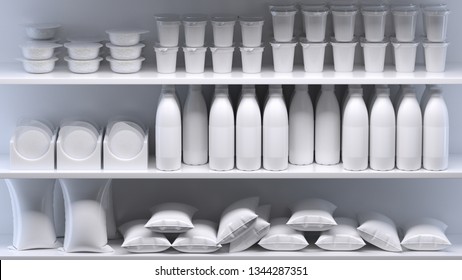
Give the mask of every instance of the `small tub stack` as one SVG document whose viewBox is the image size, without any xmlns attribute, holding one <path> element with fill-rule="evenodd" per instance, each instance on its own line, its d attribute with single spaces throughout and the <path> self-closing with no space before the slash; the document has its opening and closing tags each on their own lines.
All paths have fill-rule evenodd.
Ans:
<svg viewBox="0 0 462 280">
<path fill-rule="evenodd" d="M 204 72 L 205 64 L 205 59 L 207 47 L 205 47 L 205 35 L 207 23 L 207 16 L 199 14 L 191 14 L 183 16 L 183 23 L 185 34 L 185 45 L 183 48 L 185 59 L 185 70 L 187 73 L 198 74 Z"/>
<path fill-rule="evenodd" d="M 64 58 L 68 63 L 69 70 L 74 73 L 79 74 L 88 74 L 97 72 L 99 70 L 100 64 L 103 58 L 99 56 L 100 50 L 103 46 L 100 42 L 80 41 L 72 41 L 64 44 L 64 46 L 68 52 L 68 56 Z"/>
<path fill-rule="evenodd" d="M 233 45 L 234 28 L 236 21 L 236 17 L 229 15 L 217 15 L 212 17 L 213 38 L 214 44 L 210 49 L 212 54 L 213 72 L 216 73 L 230 73 L 232 70 L 233 55 L 235 49 Z"/>
<path fill-rule="evenodd" d="M 111 70 L 116 73 L 125 74 L 135 73 L 140 71 L 145 58 L 141 56 L 142 50 L 145 46 L 141 41 L 141 35 L 150 32 L 145 30 L 110 30 L 106 32 L 109 33 L 110 43 L 106 44 L 110 51 L 110 56 L 106 57 L 106 59 L 110 64 Z"/>
<path fill-rule="evenodd" d="M 154 49 L 156 54 L 157 72 L 160 73 L 165 74 L 176 73 L 176 66 L 178 50 L 179 40 L 179 35 L 181 22 L 179 16 L 171 14 L 160 14 L 155 17 L 157 26 L 158 37 L 159 41 L 155 45 Z"/>
<path fill-rule="evenodd" d="M 21 46 L 23 57 L 19 59 L 23 64 L 24 70 L 29 73 L 36 74 L 42 74 L 52 72 L 58 59 L 55 54 L 55 49 L 63 46 L 55 42 L 59 41 L 55 38 L 61 26 L 58 24 L 30 24 L 26 26 L 26 33 L 30 41 L 25 42 Z"/>
<path fill-rule="evenodd" d="M 239 20 L 241 28 L 242 40 L 242 44 L 240 48 L 242 63 L 242 71 L 245 73 L 260 73 L 261 71 L 263 51 L 264 51 L 264 46 L 262 42 L 262 32 L 264 21 L 262 17 L 239 17 Z"/>
<path fill-rule="evenodd" d="M 449 14 L 450 12 L 444 4 L 438 5 L 428 5 L 423 7 L 424 30 L 426 34 L 426 39 L 423 43 L 425 55 L 426 72 L 445 72 L 445 65 L 447 49 L 449 44 L 446 40 L 446 36 Z"/>
</svg>

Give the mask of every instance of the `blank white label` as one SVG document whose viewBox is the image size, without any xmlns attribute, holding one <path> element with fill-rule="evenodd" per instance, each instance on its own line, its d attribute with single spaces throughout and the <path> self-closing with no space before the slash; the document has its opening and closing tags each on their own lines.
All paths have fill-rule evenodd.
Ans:
<svg viewBox="0 0 462 280">
<path fill-rule="evenodd" d="M 449 127 L 424 127 L 424 156 L 433 158 L 434 157 L 444 157 L 448 155 L 448 147 Z"/>
<path fill-rule="evenodd" d="M 398 127 L 397 134 L 397 156 L 401 158 L 410 158 L 421 157 L 422 153 L 422 127 Z"/>
<path fill-rule="evenodd" d="M 181 149 L 182 151 L 181 142 L 181 127 L 167 127 L 158 126 L 156 129 L 156 157 L 171 158 L 177 157 L 181 157 Z"/>
<path fill-rule="evenodd" d="M 395 127 L 371 127 L 371 136 L 370 140 L 371 150 L 371 157 L 380 157 L 378 158 L 387 157 L 395 157 Z"/>
<path fill-rule="evenodd" d="M 264 156 L 270 158 L 275 158 L 288 157 L 288 126 L 282 127 L 265 127 L 263 130 L 264 143 L 263 144 Z"/>
<path fill-rule="evenodd" d="M 209 135 L 210 135 L 209 143 L 209 147 L 210 157 L 217 157 L 221 158 L 234 157 L 234 126 L 228 126 L 226 127 L 210 127 Z"/>
<path fill-rule="evenodd" d="M 241 127 L 237 128 L 236 135 L 236 157 L 244 157 L 248 158 L 261 157 L 261 127 Z"/>
<path fill-rule="evenodd" d="M 360 157 L 367 157 L 368 153 L 368 128 L 358 127 L 346 126 L 343 130 L 343 140 L 342 151 L 344 156 L 357 158 Z"/>
</svg>

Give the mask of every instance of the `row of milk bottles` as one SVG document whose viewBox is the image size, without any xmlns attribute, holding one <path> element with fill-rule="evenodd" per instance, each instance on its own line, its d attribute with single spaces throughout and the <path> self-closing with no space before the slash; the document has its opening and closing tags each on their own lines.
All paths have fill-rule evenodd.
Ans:
<svg viewBox="0 0 462 280">
<path fill-rule="evenodd" d="M 226 85 L 216 85 L 214 98 L 209 112 L 200 85 L 191 85 L 182 111 L 174 86 L 163 86 L 156 116 L 156 165 L 158 169 L 168 171 L 181 169 L 181 161 L 189 165 L 202 165 L 208 162 L 210 169 L 222 171 L 230 170 L 236 167 L 241 170 L 249 171 L 261 169 L 263 160 L 263 168 L 276 171 L 286 169 L 289 162 L 296 165 L 307 165 L 315 162 L 324 165 L 338 164 L 342 158 L 344 168 L 348 170 L 364 170 L 369 166 L 376 170 L 390 170 L 396 167 L 403 170 L 416 170 L 421 168 L 423 159 L 423 167 L 430 170 L 445 170 L 448 164 L 448 111 L 439 87 L 427 86 L 419 107 L 415 90 L 412 86 L 402 86 L 396 99 L 395 110 L 390 97 L 390 89 L 386 86 L 376 86 L 368 108 L 364 102 L 362 88 L 358 86 L 350 86 L 341 108 L 336 97 L 333 84 L 322 86 L 320 95 L 314 107 L 309 94 L 307 85 L 297 85 L 288 111 L 280 85 L 270 85 L 262 116 L 253 85 L 244 85 L 235 116 Z"/>
</svg>

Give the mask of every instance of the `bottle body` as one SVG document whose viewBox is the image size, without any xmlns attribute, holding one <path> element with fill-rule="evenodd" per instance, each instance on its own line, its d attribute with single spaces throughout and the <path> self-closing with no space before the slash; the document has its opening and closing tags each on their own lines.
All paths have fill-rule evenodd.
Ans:
<svg viewBox="0 0 462 280">
<path fill-rule="evenodd" d="M 412 93 L 404 94 L 398 110 L 397 119 L 396 163 L 397 168 L 403 170 L 417 170 L 421 168 L 422 162 L 422 116 L 419 105 L 415 96 L 415 93 L 411 92 Z"/>
<path fill-rule="evenodd" d="M 328 165 L 338 164 L 340 160 L 340 135 L 341 131 L 340 122 L 340 109 L 338 101 L 332 89 L 322 91 L 316 106 L 315 129 L 315 158 L 317 164 Z"/>
</svg>

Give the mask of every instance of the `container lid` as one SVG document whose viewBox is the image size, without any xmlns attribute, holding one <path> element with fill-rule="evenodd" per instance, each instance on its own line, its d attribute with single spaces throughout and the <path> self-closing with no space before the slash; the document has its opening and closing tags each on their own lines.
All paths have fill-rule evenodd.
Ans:
<svg viewBox="0 0 462 280">
<path fill-rule="evenodd" d="M 138 29 L 109 29 L 111 30 L 107 30 L 106 33 L 111 34 L 127 35 L 134 34 L 142 34 L 149 33 L 149 31 L 148 30 Z"/>
<path fill-rule="evenodd" d="M 103 45 L 99 43 L 94 43 L 86 42 L 88 43 L 82 42 L 69 42 L 71 43 L 66 43 L 65 42 L 64 47 L 68 49 L 75 48 L 85 48 L 98 49 L 102 47 L 103 47 Z"/>
<path fill-rule="evenodd" d="M 242 26 L 243 25 L 262 25 L 264 24 L 264 20 L 263 17 L 257 16 L 239 16 L 239 18 L 238 18 Z"/>
<path fill-rule="evenodd" d="M 424 14 L 429 15 L 446 15 L 450 13 L 450 10 L 445 7 L 439 6 L 430 6 L 423 8 L 423 10 Z"/>
<path fill-rule="evenodd" d="M 208 18 L 206 15 L 200 14 L 187 14 L 183 16 L 182 20 L 183 22 L 192 23 L 207 22 Z"/>
<path fill-rule="evenodd" d="M 42 157 L 49 150 L 52 137 L 47 130 L 39 126 L 31 124 L 31 125 L 20 126 L 16 128 L 15 135 L 15 141 L 14 145 L 19 154 L 27 158 L 32 159 L 36 159 Z"/>
<path fill-rule="evenodd" d="M 88 60 L 76 60 L 71 58 L 67 56 L 63 58 L 65 59 L 64 60 L 68 62 L 84 63 L 89 62 L 99 62 L 103 60 L 103 58 L 102 57 L 98 57 L 94 59 Z"/>
<path fill-rule="evenodd" d="M 98 133 L 96 132 L 94 127 L 90 128 L 90 124 L 86 125 L 82 122 L 83 123 L 76 123 L 72 125 L 67 125 L 63 126 L 60 130 L 61 144 L 64 151 L 67 155 L 76 159 L 83 159 L 89 157 L 95 150 L 97 145 Z"/>
<path fill-rule="evenodd" d="M 273 38 L 270 42 L 271 46 L 277 47 L 280 46 L 296 46 L 298 43 L 296 39 L 294 37 L 291 41 L 287 42 L 279 42 L 277 41 Z"/>
<path fill-rule="evenodd" d="M 306 47 L 312 45 L 321 45 L 326 46 L 328 42 L 327 41 L 317 42 L 311 42 L 306 39 L 306 37 L 301 37 L 299 40 L 300 44 L 304 47 Z"/>
<path fill-rule="evenodd" d="M 130 48 L 144 48 L 145 46 L 145 44 L 143 43 L 139 43 L 135 45 L 131 46 L 121 46 L 115 45 L 111 43 L 106 43 L 106 47 L 111 48 L 127 49 Z"/>
<path fill-rule="evenodd" d="M 44 63 L 55 62 L 59 60 L 60 59 L 56 57 L 52 57 L 52 58 L 45 60 L 31 60 L 24 58 L 17 58 L 17 60 L 22 62 L 29 63 Z"/>
<path fill-rule="evenodd" d="M 211 46 L 210 48 L 211 52 L 234 52 L 235 48 L 236 47 L 219 47 Z"/>
<path fill-rule="evenodd" d="M 343 46 L 353 45 L 357 45 L 358 42 L 356 38 L 355 37 L 352 41 L 348 42 L 339 42 L 333 37 L 332 36 L 330 43 L 330 44 L 334 46 L 335 45 L 340 46 L 344 45 Z"/>
<path fill-rule="evenodd" d="M 305 4 L 307 5 L 302 5 L 301 8 L 302 12 L 307 13 L 316 13 L 327 14 L 329 11 L 329 9 L 327 5 L 325 4 Z"/>
<path fill-rule="evenodd" d="M 401 45 L 410 46 L 418 46 L 420 42 L 416 41 L 408 42 L 400 42 L 394 37 L 390 39 L 390 40 L 394 47 L 395 45 L 396 47 Z"/>
<path fill-rule="evenodd" d="M 68 37 L 67 40 L 72 43 L 100 43 L 105 41 L 105 39 L 99 36 L 70 36 L 72 37 Z"/>
<path fill-rule="evenodd" d="M 184 48 L 183 46 L 183 51 L 186 52 L 206 52 L 207 48 L 208 47 L 189 47 L 185 46 Z"/>
<path fill-rule="evenodd" d="M 264 46 L 263 44 L 257 47 L 246 47 L 241 45 L 240 47 L 240 51 L 243 52 L 263 52 L 264 50 Z"/>
<path fill-rule="evenodd" d="M 115 154 L 118 157 L 126 159 L 129 159 L 134 157 L 140 153 L 143 147 L 145 137 L 143 128 L 137 124 L 133 122 L 127 121 L 120 121 L 109 124 L 109 133 L 108 137 L 109 145 L 111 152 Z"/>
<path fill-rule="evenodd" d="M 448 41 L 438 42 L 433 42 L 426 40 L 425 39 L 422 43 L 423 47 L 446 47 L 450 44 L 449 43 Z"/>
<path fill-rule="evenodd" d="M 235 22 L 237 18 L 236 16 L 227 14 L 216 14 L 211 17 L 211 21 L 214 22 Z"/>
<path fill-rule="evenodd" d="M 154 48 L 156 53 L 157 52 L 163 52 L 174 51 L 178 51 L 179 47 L 165 47 L 160 45 L 160 43 L 156 42 Z"/>
<path fill-rule="evenodd" d="M 358 9 L 357 9 L 356 5 L 350 4 L 346 5 L 342 5 L 338 4 L 340 5 L 332 5 L 331 8 L 332 13 L 337 13 L 352 14 L 357 13 Z"/>
<path fill-rule="evenodd" d="M 179 23 L 180 21 L 180 16 L 175 14 L 159 14 L 154 16 L 156 21 L 164 22 L 168 22 Z"/>
<path fill-rule="evenodd" d="M 370 46 L 375 47 L 373 46 L 380 47 L 387 46 L 389 44 L 389 40 L 385 39 L 383 41 L 373 42 L 367 41 L 366 38 L 362 37 L 361 36 L 360 41 L 361 46 Z"/>
<path fill-rule="evenodd" d="M 107 55 L 106 60 L 110 62 L 124 63 L 128 63 L 137 62 L 141 61 L 141 62 L 145 60 L 145 58 L 144 57 L 140 57 L 132 60 L 119 60 L 112 58 L 114 57 L 108 56 Z"/>
<path fill-rule="evenodd" d="M 41 29 L 53 29 L 60 28 L 61 26 L 61 24 L 53 23 L 29 23 L 31 24 L 27 24 L 24 26 L 28 28 Z"/>
<path fill-rule="evenodd" d="M 408 14 L 412 15 L 417 13 L 418 11 L 417 6 L 413 4 L 409 4 L 407 5 L 398 5 L 392 6 L 392 12 L 395 14 Z"/>
<path fill-rule="evenodd" d="M 361 10 L 362 14 L 371 15 L 377 14 L 378 15 L 388 14 L 388 10 L 387 6 L 383 5 L 363 5 L 361 8 Z"/>
<path fill-rule="evenodd" d="M 269 6 L 271 14 L 274 15 L 292 15 L 296 14 L 297 10 L 297 8 L 293 5 L 282 5 L 280 6 Z"/>
<path fill-rule="evenodd" d="M 20 45 L 21 48 L 34 48 L 43 49 L 56 48 L 63 47 L 61 46 L 63 45 L 50 42 L 36 41 L 27 41 Z"/>
</svg>

